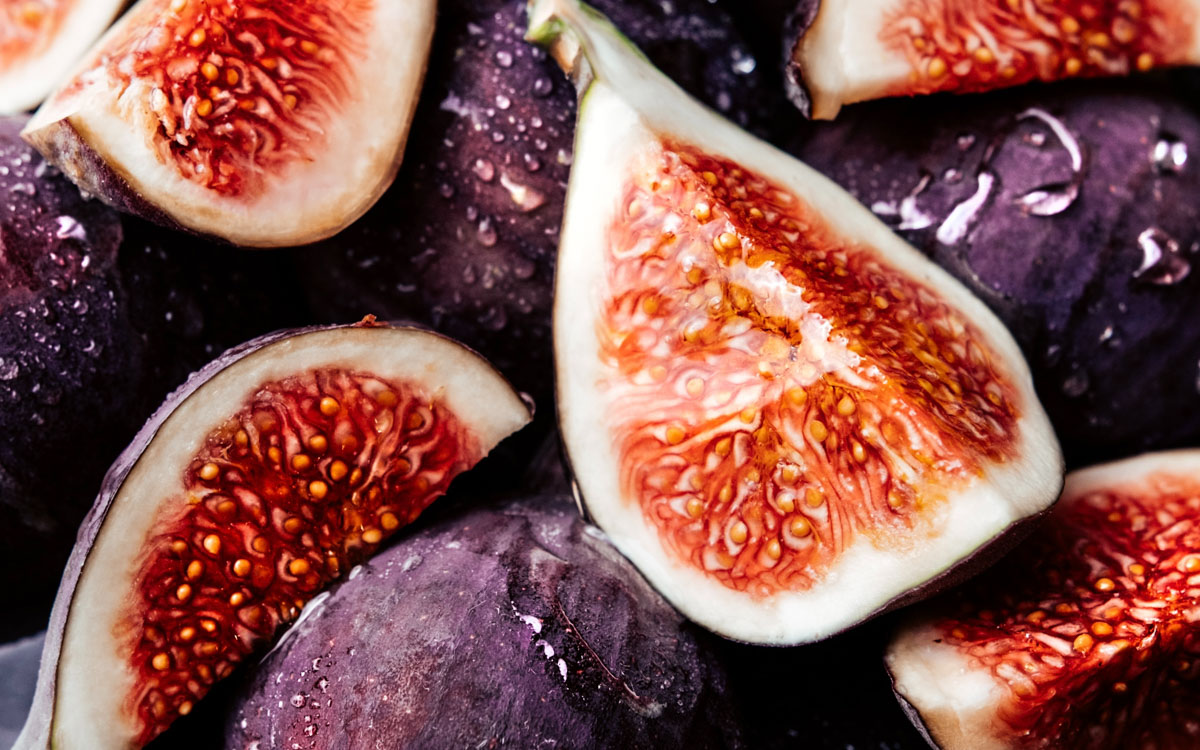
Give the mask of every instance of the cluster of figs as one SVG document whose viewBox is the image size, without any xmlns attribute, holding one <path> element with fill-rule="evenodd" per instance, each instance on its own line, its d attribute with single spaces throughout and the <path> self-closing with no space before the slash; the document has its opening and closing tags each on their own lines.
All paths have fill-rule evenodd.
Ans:
<svg viewBox="0 0 1200 750">
<path fill-rule="evenodd" d="M 0 464 L 0 576 L 8 601 L 3 639 L 46 628 L 31 709 L 0 735 L 21 750 L 159 747 L 788 747 L 1089 748 L 1200 748 L 1200 449 L 1200 287 L 1200 176 L 1188 152 L 1200 146 L 1200 3 L 1195 0 L 598 0 L 138 0 L 22 0 L 0 4 Z"/>
</svg>

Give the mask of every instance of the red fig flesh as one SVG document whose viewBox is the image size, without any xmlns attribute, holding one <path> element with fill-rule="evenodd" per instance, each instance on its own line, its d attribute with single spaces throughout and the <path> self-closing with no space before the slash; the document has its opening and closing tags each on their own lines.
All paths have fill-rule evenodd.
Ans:
<svg viewBox="0 0 1200 750">
<path fill-rule="evenodd" d="M 1195 654 L 1197 601 L 1200 596 L 1200 481 L 1200 451 L 1153 454 L 1078 471 L 1068 477 L 1064 496 L 1045 525 L 1000 565 L 903 629 L 890 646 L 887 659 L 898 695 L 911 707 L 914 720 L 942 748 L 1191 748 L 1200 743 L 1200 722 L 1196 719 Z"/>
<path fill-rule="evenodd" d="M 27 128 L 24 136 L 81 186 L 115 206 L 158 221 L 245 245 L 270 246 L 308 243 L 337 232 L 367 210 L 390 183 L 398 167 L 423 72 L 433 27 L 433 1 L 367 0 L 334 4 L 314 2 L 208 3 L 197 0 L 142 0 L 92 51 L 76 75 L 47 102 Z"/>
<path fill-rule="evenodd" d="M 659 74 L 599 15 L 571 0 L 535 3 L 532 34 L 552 37 L 552 51 L 585 85 L 559 259 L 554 325 L 563 438 L 585 501 L 597 522 L 673 603 L 696 621 L 734 639 L 793 644 L 823 638 L 946 581 L 957 566 L 1050 505 L 1060 487 L 1061 458 L 1016 345 L 985 307 L 831 183 L 701 107 Z"/>
<path fill-rule="evenodd" d="M 68 72 L 72 64 L 102 35 L 124 4 L 124 0 L 14 0 L 0 5 L 0 114 L 13 114 L 36 106 Z"/>
<path fill-rule="evenodd" d="M 860 0 L 853 2 L 804 1 L 796 12 L 798 37 L 792 44 L 788 72 L 794 101 L 815 119 L 833 118 L 842 105 L 874 98 L 948 91 L 960 93 L 991 90 L 1035 80 L 1050 81 L 1073 77 L 1122 75 L 1162 66 L 1200 63 L 1200 3 L 1190 0 L 1055 2 L 1048 0 Z"/>
<path fill-rule="evenodd" d="M 281 333 L 236 349 L 209 366 L 170 399 L 114 467 L 77 543 L 52 617 L 35 706 L 19 747 L 127 747 L 145 744 L 179 716 L 189 713 L 214 683 L 291 621 L 317 592 L 374 551 L 385 537 L 414 519 L 452 480 L 530 418 L 524 403 L 482 359 L 448 339 L 421 331 L 375 325 Z"/>
</svg>

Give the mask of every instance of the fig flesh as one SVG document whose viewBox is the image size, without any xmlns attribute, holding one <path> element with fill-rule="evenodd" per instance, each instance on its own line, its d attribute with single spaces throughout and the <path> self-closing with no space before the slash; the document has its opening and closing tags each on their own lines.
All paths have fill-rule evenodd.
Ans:
<svg viewBox="0 0 1200 750">
<path fill-rule="evenodd" d="M 812 641 L 831 635 L 899 602 L 928 594 L 1012 540 L 1024 523 L 1051 505 L 1061 485 L 1061 456 L 1019 351 L 1001 323 L 976 299 L 825 178 L 701 107 L 660 74 L 601 16 L 572 0 L 548 0 L 532 5 L 530 37 L 544 42 L 583 85 L 576 148 L 559 253 L 554 331 L 562 434 L 584 501 L 597 523 L 665 596 L 696 622 L 733 639 L 780 644 Z"/>
<path fill-rule="evenodd" d="M 404 539 L 353 571 L 255 669 L 234 698 L 226 720 L 225 747 L 290 746 L 419 748 L 436 747 L 729 747 L 738 744 L 723 672 L 702 636 L 663 600 L 594 528 L 583 523 L 569 498 L 542 497 L 455 514 Z"/>
<path fill-rule="evenodd" d="M 963 93 L 984 91 L 1035 81 L 1055 81 L 1068 78 L 1124 75 L 1160 67 L 1200 63 L 1200 4 L 1194 0 L 1152 0 L 1148 2 L 1056 2 L 1049 0 L 852 0 L 848 2 L 801 1 L 792 17 L 787 68 L 788 92 L 798 108 L 815 119 L 833 119 L 843 105 L 875 98 L 945 92 Z"/>
<path fill-rule="evenodd" d="M 69 71 L 71 67 L 104 32 L 125 4 L 124 0 L 23 0 L 16 2 L 6 2 L 0 9 L 0 115 L 13 114 L 34 108 Z"/>
<path fill-rule="evenodd" d="M 370 554 L 397 528 L 412 521 L 460 473 L 530 419 L 526 405 L 483 359 L 452 341 L 430 332 L 365 323 L 356 326 L 286 332 L 265 337 L 226 353 L 173 394 L 114 465 L 79 536 L 52 614 L 34 706 L 17 747 L 131 747 L 145 744 L 179 716 L 190 712 L 211 686 L 291 620 L 319 590 Z"/>
<path fill-rule="evenodd" d="M 1197 444 L 1200 439 L 1200 399 L 1196 399 L 1200 333 L 1192 323 L 1200 275 L 1191 271 L 1200 239 L 1200 174 L 1194 159 L 1200 148 L 1200 117 L 1187 92 L 1200 78 L 1196 70 L 1136 81 L 1081 81 L 996 92 L 967 100 L 949 97 L 871 102 L 846 111 L 835 123 L 818 123 L 793 153 L 846 188 L 904 237 L 965 284 L 998 314 L 1025 351 L 1040 395 L 1073 469 L 1142 452 Z"/>
<path fill-rule="evenodd" d="M 254 3 L 243 0 L 217 4 L 190 0 L 140 0 L 88 54 L 74 76 L 41 107 L 23 135 L 86 191 L 121 209 L 164 224 L 246 246 L 300 245 L 330 236 L 360 217 L 378 198 L 396 175 L 423 74 L 434 22 L 434 0 L 327 3 L 305 1 Z"/>
<path fill-rule="evenodd" d="M 1200 516 L 1200 451 L 1156 453 L 1077 471 L 1068 476 L 1063 497 L 1044 525 L 999 565 L 904 626 L 886 652 L 896 692 L 919 727 L 941 748 L 1189 748 L 1200 742 L 1200 723 L 1196 719 L 1196 618 L 1200 561 L 1200 537 L 1195 520 Z"/>
</svg>

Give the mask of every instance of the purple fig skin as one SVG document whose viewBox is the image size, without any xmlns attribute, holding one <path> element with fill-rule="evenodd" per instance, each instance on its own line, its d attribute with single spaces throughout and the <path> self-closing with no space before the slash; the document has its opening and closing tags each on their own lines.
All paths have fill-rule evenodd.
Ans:
<svg viewBox="0 0 1200 750">
<path fill-rule="evenodd" d="M 0 445 L 0 584 L 6 590 L 9 616 L 0 623 L 0 640 L 41 629 L 77 529 L 109 464 L 164 395 L 196 368 L 229 346 L 267 331 L 295 324 L 304 318 L 293 273 L 278 259 L 211 247 L 114 212 L 96 200 L 84 200 L 77 189 L 17 136 L 26 118 L 0 118 L 0 385 L 0 423 L 6 436 Z"/>
<path fill-rule="evenodd" d="M 728 747 L 741 745 L 725 695 L 725 679 L 700 635 L 657 595 L 594 527 L 583 524 L 568 499 L 558 495 L 449 516 L 405 538 L 348 575 L 250 674 L 227 715 L 225 747 L 405 748 L 476 747 Z"/>
<path fill-rule="evenodd" d="M 330 322 L 349 322 L 368 309 L 387 319 L 419 321 L 453 336 L 484 353 L 518 387 L 545 400 L 551 386 L 550 315 L 554 261 L 573 144 L 576 90 L 542 50 L 523 41 L 527 23 L 524 0 L 449 1 L 442 3 L 426 84 L 412 129 L 405 162 L 396 183 L 365 218 L 335 238 L 300 252 L 308 298 L 319 319 Z M 738 122 L 760 130 L 771 124 L 754 61 L 736 36 L 722 7 L 705 0 L 607 2 L 595 3 L 683 85 Z"/>
<path fill-rule="evenodd" d="M 988 303 L 1012 331 L 1031 365 L 1040 397 L 1058 433 L 1071 467 L 1133 453 L 1195 443 L 1200 437 L 1200 329 L 1193 324 L 1200 274 L 1190 272 L 1200 245 L 1200 170 L 1188 154 L 1200 153 L 1200 117 L 1187 95 L 1196 73 L 1181 71 L 1132 81 L 1080 82 L 1040 85 L 970 97 L 935 96 L 916 101 L 882 101 L 849 108 L 835 123 L 818 125 L 793 152 L 837 181 Z M 1051 116 L 1079 146 L 1080 169 L 1072 169 L 1072 156 L 1044 116 Z M 1164 257 L 1150 269 L 1140 271 L 1157 247 Z"/>
</svg>

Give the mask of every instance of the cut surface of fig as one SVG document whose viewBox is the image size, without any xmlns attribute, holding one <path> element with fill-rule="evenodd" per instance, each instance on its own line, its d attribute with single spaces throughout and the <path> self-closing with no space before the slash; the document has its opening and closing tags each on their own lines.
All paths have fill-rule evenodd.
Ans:
<svg viewBox="0 0 1200 750">
<path fill-rule="evenodd" d="M 572 467 L 590 513 L 655 586 L 688 616 L 725 636 L 756 642 L 797 643 L 826 637 L 950 579 L 964 562 L 1047 508 L 1061 483 L 1061 458 L 1016 345 L 986 308 L 827 180 L 702 108 L 660 75 L 593 10 L 568 1 L 534 4 L 531 36 L 550 35 L 553 53 L 585 83 L 559 261 L 555 322 L 560 418 Z"/>
<path fill-rule="evenodd" d="M 433 1 L 367 0 L 333 4 L 312 1 L 255 3 L 244 0 L 218 4 L 192 0 L 142 0 L 99 42 L 73 76 L 38 112 L 24 136 L 83 188 L 118 207 L 164 223 L 251 247 L 305 244 L 335 233 L 368 210 L 396 174 L 419 89 L 433 31 Z"/>
<path fill-rule="evenodd" d="M 179 716 L 189 713 L 210 687 L 291 621 L 320 590 L 372 553 L 391 532 L 413 520 L 452 480 L 530 418 L 525 404 L 483 359 L 450 340 L 416 329 L 364 325 L 276 334 L 227 353 L 172 396 L 111 471 L 72 556 L 52 618 L 36 703 L 19 747 L 123 747 L 144 745 Z"/>
<path fill-rule="evenodd" d="M 844 104 L 882 97 L 949 92 L 962 93 L 984 91 L 1038 80 L 1053 81 L 1067 78 L 1124 75 L 1160 67 L 1200 62 L 1200 4 L 1192 0 L 1151 0 L 1147 2 L 1054 2 L 1050 0 L 857 0 L 850 2 L 803 1 L 794 13 L 795 40 L 789 43 L 788 80 L 791 97 L 803 111 L 818 119 L 832 119 Z"/>
<path fill-rule="evenodd" d="M 594 528 L 584 523 L 567 496 L 532 498 L 448 515 L 398 542 L 350 574 L 250 674 L 226 713 L 224 747 L 260 746 L 425 748 L 430 747 L 739 747 L 724 672 L 704 636 L 659 596 Z"/>
<path fill-rule="evenodd" d="M 36 107 L 70 68 L 104 32 L 124 5 L 124 0 L 12 0 L 0 6 L 0 114 L 12 114 Z"/>
<path fill-rule="evenodd" d="M 941 748 L 1187 748 L 1200 743 L 1200 724 L 1196 711 L 1196 615 L 1200 592 L 1200 451 L 1153 453 L 1069 474 L 1063 498 L 1043 526 L 999 565 L 903 626 L 887 651 L 887 661 L 898 696 L 906 703 L 915 722 Z"/>
</svg>

